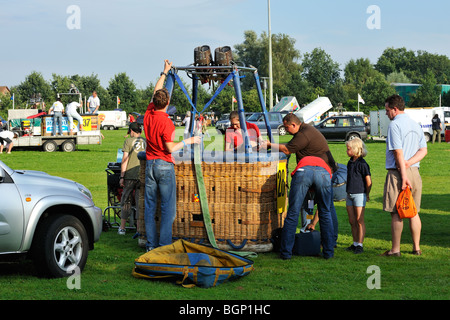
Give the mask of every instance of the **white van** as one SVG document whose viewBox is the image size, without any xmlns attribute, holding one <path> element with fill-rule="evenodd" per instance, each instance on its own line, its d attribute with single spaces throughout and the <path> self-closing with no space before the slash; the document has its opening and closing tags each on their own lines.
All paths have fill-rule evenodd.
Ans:
<svg viewBox="0 0 450 320">
<path fill-rule="evenodd" d="M 434 108 L 406 108 L 405 113 L 409 115 L 411 119 L 417 122 L 421 127 L 424 133 L 426 141 L 429 142 L 432 140 L 433 131 L 431 121 L 434 115 L 437 114 L 439 115 L 443 128 L 449 124 L 450 120 L 446 115 L 450 115 L 450 107 L 436 107 Z M 371 127 L 371 135 L 375 136 L 386 137 L 388 128 L 390 121 L 386 114 L 385 110 L 384 109 L 377 111 L 370 111 Z M 445 135 L 445 130 L 441 130 L 441 135 Z"/>
<path fill-rule="evenodd" d="M 127 125 L 127 116 L 125 111 L 119 110 L 114 110 L 110 111 L 100 111 L 98 112 L 100 128 L 104 130 L 114 130 L 120 128 L 126 127 Z"/>
</svg>

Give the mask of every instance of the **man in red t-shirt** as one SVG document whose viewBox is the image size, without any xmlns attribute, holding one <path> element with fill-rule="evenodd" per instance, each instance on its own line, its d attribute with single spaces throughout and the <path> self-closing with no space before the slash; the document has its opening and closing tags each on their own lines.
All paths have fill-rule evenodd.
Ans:
<svg viewBox="0 0 450 320">
<path fill-rule="evenodd" d="M 244 143 L 239 119 L 239 115 L 237 111 L 232 111 L 229 117 L 231 126 L 226 130 L 225 139 L 225 151 L 235 150 L 238 151 L 244 151 Z M 247 131 L 252 148 L 258 148 L 262 141 L 262 139 L 259 128 L 255 124 L 246 122 Z"/>
<path fill-rule="evenodd" d="M 202 140 L 199 136 L 191 137 L 180 142 L 174 142 L 175 134 L 175 126 L 168 116 L 167 111 L 170 100 L 169 92 L 163 87 L 164 81 L 173 64 L 166 59 L 164 69 L 161 75 L 155 86 L 152 101 L 149 105 L 144 117 L 144 130 L 147 142 L 146 153 L 145 201 L 145 224 L 147 239 L 146 247 L 148 251 L 160 246 L 167 245 L 172 243 L 172 225 L 176 215 L 176 183 L 174 165 L 174 160 L 171 153 L 179 150 L 188 144 L 198 143 Z M 161 203 L 161 214 L 159 238 L 155 218 L 158 196 L 160 197 Z"/>
</svg>

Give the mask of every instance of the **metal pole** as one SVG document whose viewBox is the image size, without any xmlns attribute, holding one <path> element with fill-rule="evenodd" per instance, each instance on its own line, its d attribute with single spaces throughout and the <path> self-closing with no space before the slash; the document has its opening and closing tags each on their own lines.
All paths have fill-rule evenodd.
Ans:
<svg viewBox="0 0 450 320">
<path fill-rule="evenodd" d="M 257 89 L 257 91 L 260 103 L 267 129 L 268 137 L 269 137 L 269 141 L 273 142 L 273 138 L 272 131 L 270 125 L 266 108 L 265 103 L 263 99 L 262 92 L 260 84 L 260 79 L 258 74 L 256 70 L 254 73 L 254 77 Z"/>
<path fill-rule="evenodd" d="M 195 131 L 196 127 L 196 123 L 195 119 L 197 106 L 198 98 L 198 89 L 199 79 L 195 74 L 192 79 L 192 102 L 195 108 L 195 109 L 192 110 L 191 115 L 190 132 L 190 136 L 194 136 L 196 133 Z"/>
<path fill-rule="evenodd" d="M 234 84 L 235 92 L 237 103 L 237 108 L 242 135 L 242 136 L 244 143 L 245 151 L 246 155 L 247 155 L 252 152 L 252 148 L 250 142 L 245 119 L 243 103 L 240 84 L 239 73 L 237 69 L 233 76 L 233 80 Z"/>
<path fill-rule="evenodd" d="M 270 111 L 273 107 L 273 81 L 272 62 L 272 50 L 271 33 L 271 29 L 270 8 L 270 0 L 268 0 L 268 27 L 269 47 L 269 108 Z"/>
</svg>

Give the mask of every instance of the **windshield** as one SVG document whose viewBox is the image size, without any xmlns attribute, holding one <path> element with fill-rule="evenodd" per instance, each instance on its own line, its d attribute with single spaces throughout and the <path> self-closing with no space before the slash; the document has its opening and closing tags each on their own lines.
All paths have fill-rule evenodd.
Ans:
<svg viewBox="0 0 450 320">
<path fill-rule="evenodd" d="M 246 120 L 251 121 L 258 121 L 258 120 L 262 114 L 260 113 L 257 113 L 253 114 Z"/>
</svg>

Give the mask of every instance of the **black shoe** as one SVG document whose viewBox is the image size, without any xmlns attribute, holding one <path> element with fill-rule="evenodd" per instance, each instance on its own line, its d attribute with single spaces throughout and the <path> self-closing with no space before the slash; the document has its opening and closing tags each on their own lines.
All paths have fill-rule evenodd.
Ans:
<svg viewBox="0 0 450 320">
<path fill-rule="evenodd" d="M 354 250 L 354 254 L 360 254 L 364 252 L 362 251 L 364 251 L 362 246 L 356 246 Z"/>
<path fill-rule="evenodd" d="M 353 245 L 355 244 L 353 244 L 344 250 L 349 251 L 350 251 L 354 252 L 356 248 L 357 247 Z"/>
</svg>

